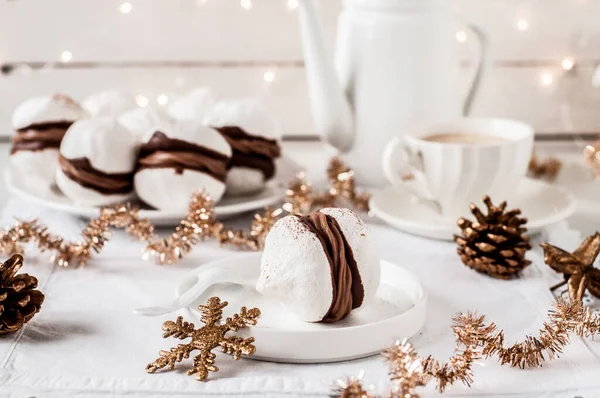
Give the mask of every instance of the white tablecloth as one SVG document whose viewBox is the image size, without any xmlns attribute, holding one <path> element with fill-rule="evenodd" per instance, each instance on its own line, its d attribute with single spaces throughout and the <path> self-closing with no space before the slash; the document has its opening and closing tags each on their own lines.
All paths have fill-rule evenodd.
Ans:
<svg viewBox="0 0 600 398">
<path fill-rule="evenodd" d="M 155 359 L 159 350 L 171 347 L 175 340 L 161 338 L 161 324 L 175 315 L 147 318 L 132 314 L 132 308 L 154 304 L 173 295 L 172 287 L 191 269 L 212 260 L 240 254 L 209 243 L 201 244 L 180 263 L 170 266 L 160 266 L 142 261 L 139 256 L 142 244 L 131 242 L 123 233 L 116 233 L 103 252 L 83 269 L 61 269 L 47 264 L 47 257 L 32 250 L 27 253 L 24 271 L 37 276 L 46 298 L 42 310 L 20 333 L 0 338 L 0 397 L 58 397 L 81 396 L 182 397 L 206 395 L 289 396 L 327 396 L 333 380 L 365 370 L 365 384 L 372 385 L 376 392 L 384 393 L 388 386 L 385 364 L 380 356 L 348 362 L 319 365 L 299 365 L 268 363 L 244 359 L 236 362 L 218 353 L 217 364 L 221 370 L 210 375 L 209 382 L 199 382 L 185 375 L 186 363 L 178 365 L 174 371 L 146 374 L 145 365 Z M 539 249 L 530 253 L 534 264 L 525 271 L 521 279 L 509 281 L 496 280 L 477 273 L 462 265 L 452 243 L 432 241 L 404 234 L 374 223 L 372 227 L 379 239 L 382 258 L 402 265 L 420 277 L 429 297 L 427 321 L 424 329 L 411 341 L 422 356 L 432 354 L 441 359 L 451 356 L 454 345 L 450 328 L 452 315 L 459 311 L 478 310 L 505 330 L 508 340 L 520 340 L 528 333 L 537 333 L 553 300 L 547 286 L 561 279 L 542 263 Z M 600 396 L 600 342 L 575 338 L 560 358 L 538 369 L 524 370 L 501 367 L 495 359 L 485 361 L 475 368 L 475 382 L 471 388 L 459 385 L 450 388 L 445 395 L 458 396 L 586 396 Z M 1 226 L 9 225 L 15 216 L 26 220 L 37 216 L 54 231 L 75 239 L 85 222 L 12 199 L 5 208 Z M 561 223 L 549 232 L 549 240 L 566 248 L 576 247 L 580 237 Z M 424 392 L 426 396 L 437 396 L 433 385 Z"/>
</svg>

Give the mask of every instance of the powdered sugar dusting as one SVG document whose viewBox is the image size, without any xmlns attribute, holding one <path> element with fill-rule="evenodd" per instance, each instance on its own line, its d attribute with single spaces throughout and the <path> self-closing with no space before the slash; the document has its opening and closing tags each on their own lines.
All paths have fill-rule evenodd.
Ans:
<svg viewBox="0 0 600 398">
<path fill-rule="evenodd" d="M 267 237 L 261 265 L 261 274 L 257 283 L 257 290 L 267 296 L 280 301 L 301 319 L 310 322 L 319 322 L 327 312 L 333 299 L 333 286 L 329 261 L 320 240 L 311 232 L 294 216 L 288 216 L 278 221 Z M 327 208 L 320 211 L 335 218 L 352 249 L 361 277 L 365 292 L 364 305 L 375 296 L 380 280 L 380 264 L 377 246 L 374 236 L 355 213 L 347 209 Z"/>
<path fill-rule="evenodd" d="M 279 301 L 299 318 L 309 322 L 318 322 L 325 316 L 333 299 L 333 292 L 331 274 L 329 261 L 318 238 L 304 227 L 295 216 L 288 216 L 278 221 L 267 237 L 261 263 L 261 274 L 257 283 L 256 289 L 266 296 L 271 297 Z"/>
</svg>

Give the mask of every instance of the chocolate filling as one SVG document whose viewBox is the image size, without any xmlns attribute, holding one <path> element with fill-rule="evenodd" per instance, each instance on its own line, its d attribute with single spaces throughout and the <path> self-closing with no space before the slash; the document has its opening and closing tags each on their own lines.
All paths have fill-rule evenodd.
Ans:
<svg viewBox="0 0 600 398">
<path fill-rule="evenodd" d="M 50 148 L 54 148 L 58 149 L 63 138 L 67 130 L 71 126 L 72 122 L 55 122 L 51 123 L 33 124 L 24 128 L 17 130 L 12 139 L 13 145 L 11 149 L 11 155 L 19 151 L 38 151 Z"/>
<path fill-rule="evenodd" d="M 280 156 L 281 150 L 279 145 L 276 140 L 269 139 L 255 135 L 249 134 L 242 129 L 236 126 L 224 126 L 217 129 L 232 147 L 233 153 L 229 168 L 234 167 L 246 167 L 260 170 L 263 174 L 266 180 L 271 179 L 275 174 L 276 169 L 274 159 Z"/>
<path fill-rule="evenodd" d="M 264 176 L 265 180 L 269 180 L 273 178 L 276 172 L 276 168 L 275 163 L 273 159 L 269 159 L 258 156 L 248 155 L 244 155 L 233 151 L 233 155 L 231 160 L 228 165 L 228 169 L 231 169 L 233 167 L 245 167 L 258 170 L 262 172 Z"/>
<path fill-rule="evenodd" d="M 199 171 L 210 175 L 220 181 L 225 182 L 229 158 L 225 155 L 209 149 L 205 147 L 193 144 L 182 140 L 169 138 L 163 133 L 159 132 L 155 132 L 149 141 L 145 144 L 141 146 L 137 163 L 137 171 L 155 168 L 174 168 L 176 173 L 181 174 L 187 169 Z"/>
<path fill-rule="evenodd" d="M 60 155 L 59 161 L 62 172 L 70 179 L 84 187 L 106 195 L 117 194 L 125 194 L 130 193 L 133 189 L 133 173 L 105 173 L 94 168 L 90 163 L 89 159 L 85 158 L 67 159 Z"/>
<path fill-rule="evenodd" d="M 346 317 L 352 310 L 361 306 L 364 298 L 364 288 L 352 250 L 343 233 L 336 219 L 320 212 L 316 212 L 307 216 L 297 216 L 300 221 L 306 228 L 317 236 L 321 243 L 328 259 L 330 265 L 333 284 L 333 297 L 332 304 L 321 321 L 330 323 L 338 321 Z"/>
</svg>

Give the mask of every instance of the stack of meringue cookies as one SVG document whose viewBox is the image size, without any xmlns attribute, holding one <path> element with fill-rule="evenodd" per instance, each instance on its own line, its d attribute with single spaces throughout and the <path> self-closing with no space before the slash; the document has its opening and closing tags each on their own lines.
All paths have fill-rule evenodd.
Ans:
<svg viewBox="0 0 600 398">
<path fill-rule="evenodd" d="M 203 189 L 217 203 L 226 193 L 234 197 L 258 193 L 276 174 L 275 160 L 280 156 L 280 130 L 277 122 L 266 108 L 258 101 L 250 99 L 216 101 L 210 89 L 199 88 L 177 99 L 164 111 L 150 107 L 138 108 L 133 97 L 116 91 L 104 91 L 89 97 L 80 105 L 67 96 L 60 94 L 30 98 L 17 107 L 12 118 L 14 132 L 11 153 L 11 166 L 20 178 L 25 178 L 38 188 L 49 188 L 55 185 L 75 204 L 86 206 L 104 206 L 132 200 L 136 197 L 151 207 L 161 210 L 186 210 L 193 194 Z"/>
<path fill-rule="evenodd" d="M 202 188 L 217 202 L 226 191 L 232 195 L 245 195 L 259 191 L 275 174 L 275 159 L 280 156 L 280 130 L 268 111 L 256 100 L 244 100 L 215 102 L 209 89 L 197 89 L 175 101 L 165 112 L 148 107 L 137 108 L 132 98 L 117 92 L 103 92 L 86 99 L 81 106 L 67 96 L 59 95 L 30 98 L 15 110 L 12 121 L 14 130 L 11 165 L 26 178 L 46 187 L 56 184 L 65 195 L 78 205 L 103 206 L 130 200 L 135 194 L 144 202 L 157 209 L 186 209 L 191 196 Z M 261 273 L 256 287 L 259 292 L 280 302 L 292 313 L 303 321 L 332 323 L 347 318 L 354 309 L 362 307 L 374 298 L 380 281 L 380 264 L 376 238 L 355 213 L 348 209 L 326 208 L 305 216 L 291 215 L 279 220 L 267 236 L 261 263 Z"/>
</svg>

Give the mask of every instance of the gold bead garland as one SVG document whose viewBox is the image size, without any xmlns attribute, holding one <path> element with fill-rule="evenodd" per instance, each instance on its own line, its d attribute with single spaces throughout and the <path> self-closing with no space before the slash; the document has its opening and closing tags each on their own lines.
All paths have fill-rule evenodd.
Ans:
<svg viewBox="0 0 600 398">
<path fill-rule="evenodd" d="M 494 323 L 486 323 L 485 316 L 479 316 L 473 313 L 459 313 L 453 319 L 453 330 L 456 343 L 455 354 L 446 362 L 441 362 L 431 356 L 424 358 L 419 357 L 411 344 L 405 339 L 386 349 L 382 353 L 389 365 L 389 374 L 392 390 L 387 397 L 420 398 L 417 388 L 426 386 L 432 380 L 436 381 L 438 390 L 442 393 L 451 385 L 457 382 L 470 386 L 473 381 L 472 364 L 479 360 L 497 357 L 501 364 L 522 369 L 542 366 L 543 361 L 557 359 L 569 341 L 571 334 L 581 337 L 592 338 L 600 334 L 600 318 L 592 313 L 591 309 L 585 307 L 579 302 L 559 298 L 554 303 L 553 309 L 548 311 L 547 319 L 540 330 L 538 336 L 528 336 L 522 341 L 506 347 L 504 332 L 498 329 Z M 332 391 L 332 396 L 341 397 L 347 392 L 343 387 Z M 359 382 L 352 385 L 353 390 L 363 390 Z"/>
<path fill-rule="evenodd" d="M 47 227 L 36 220 L 30 221 L 19 221 L 15 225 L 0 232 L 0 253 L 8 254 L 23 253 L 23 244 L 34 243 L 41 252 L 52 251 L 51 262 L 63 267 L 83 265 L 96 253 L 100 253 L 110 236 L 113 229 L 124 229 L 134 240 L 147 243 L 143 255 L 143 259 L 153 259 L 160 264 L 171 264 L 179 260 L 193 249 L 195 245 L 204 240 L 214 239 L 222 246 L 226 245 L 243 250 L 257 251 L 262 250 L 266 236 L 274 224 L 286 211 L 296 214 L 306 213 L 312 209 L 337 205 L 340 198 L 360 209 L 367 210 L 369 195 L 357 192 L 352 171 L 335 157 L 331 162 L 328 171 L 330 189 L 324 194 L 314 193 L 304 173 L 299 174 L 290 184 L 286 192 L 286 201 L 282 208 L 273 209 L 267 208 L 261 213 L 256 214 L 248 230 L 235 230 L 229 229 L 216 219 L 213 199 L 201 193 L 196 194 L 191 198 L 188 215 L 167 238 L 159 238 L 155 233 L 155 229 L 148 219 L 138 217 L 140 209 L 127 203 L 101 209 L 99 217 L 90 221 L 82 231 L 80 240 L 72 242 L 49 232 Z"/>
</svg>

